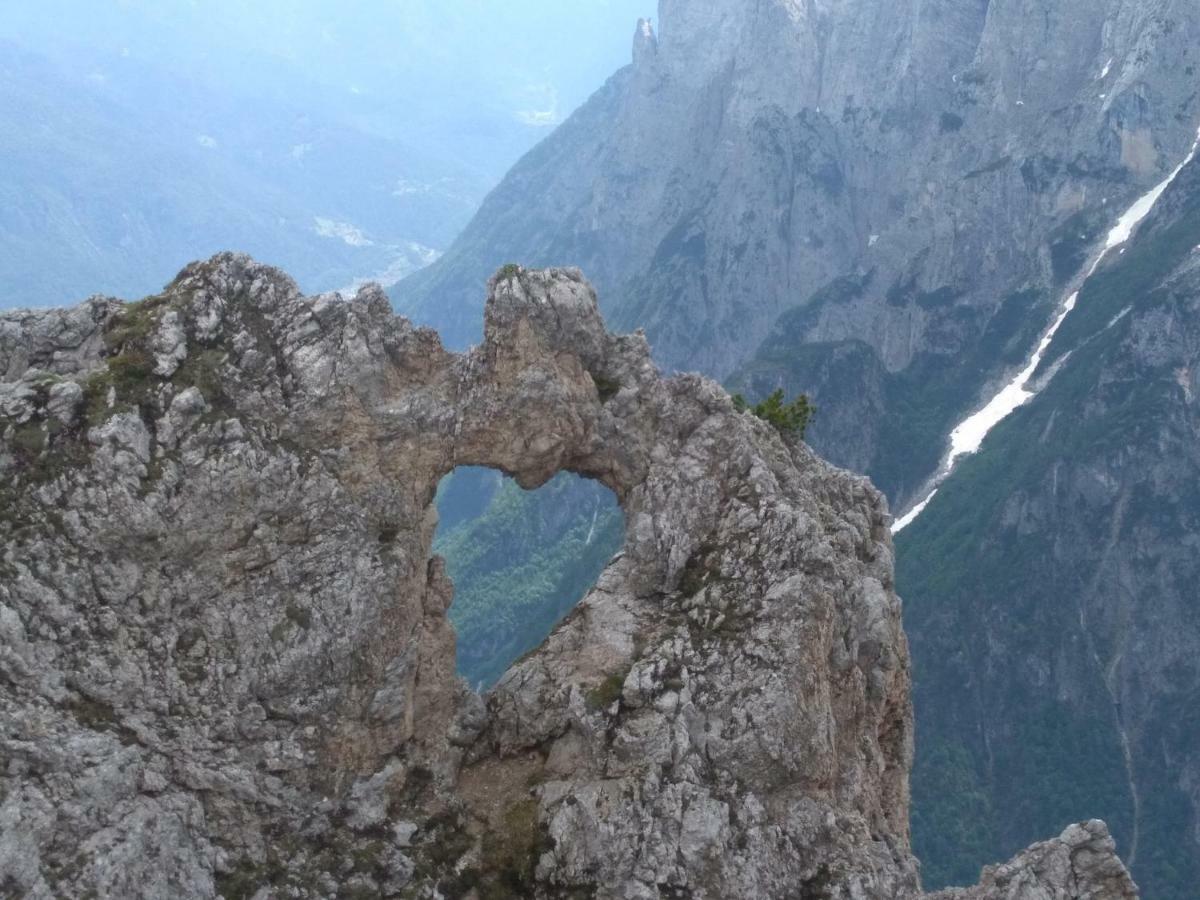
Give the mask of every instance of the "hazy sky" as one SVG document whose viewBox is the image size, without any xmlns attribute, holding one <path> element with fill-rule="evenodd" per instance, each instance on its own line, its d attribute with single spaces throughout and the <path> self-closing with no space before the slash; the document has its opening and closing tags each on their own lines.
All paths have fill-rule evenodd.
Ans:
<svg viewBox="0 0 1200 900">
<path fill-rule="evenodd" d="M 544 127 L 558 122 L 628 60 L 636 18 L 653 13 L 654 0 L 321 0 L 40 0 L 4 3 L 0 13 L 0 36 L 42 53 L 73 53 L 82 48 L 101 62 L 106 55 L 137 58 L 231 91 L 298 97 L 319 86 L 365 114 L 403 101 L 417 118 L 438 114 L 457 119 L 474 102 L 482 114 L 506 113 L 522 124 Z"/>
</svg>

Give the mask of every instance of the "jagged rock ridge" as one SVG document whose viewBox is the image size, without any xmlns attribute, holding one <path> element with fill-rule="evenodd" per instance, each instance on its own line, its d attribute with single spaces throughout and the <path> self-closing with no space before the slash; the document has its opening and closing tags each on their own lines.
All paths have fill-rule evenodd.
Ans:
<svg viewBox="0 0 1200 900">
<path fill-rule="evenodd" d="M 887 505 L 866 480 L 835 469 L 733 405 L 721 388 L 697 376 L 661 377 L 643 337 L 609 335 L 579 272 L 505 269 L 490 284 L 484 344 L 465 356 L 445 352 L 435 334 L 393 316 L 381 290 L 305 299 L 283 274 L 228 254 L 188 268 L 163 294 L 129 306 L 99 297 L 73 309 L 0 316 L 0 754 L 0 888 L 16 897 L 163 897 L 508 896 L 909 898 L 920 892 L 908 841 L 908 775 L 913 750 L 908 657 L 894 590 Z M 453 589 L 430 550 L 435 485 L 458 464 L 497 467 L 531 488 L 566 469 L 604 482 L 627 513 L 626 543 L 588 596 L 542 647 L 513 667 L 485 702 L 454 677 L 454 636 L 445 619 Z M 1134 896 L 1102 825 L 1090 825 L 1085 855 L 1075 832 L 1010 864 L 1020 883 L 998 876 L 971 897 Z M 1075 868 L 1044 862 L 1067 853 Z"/>
</svg>

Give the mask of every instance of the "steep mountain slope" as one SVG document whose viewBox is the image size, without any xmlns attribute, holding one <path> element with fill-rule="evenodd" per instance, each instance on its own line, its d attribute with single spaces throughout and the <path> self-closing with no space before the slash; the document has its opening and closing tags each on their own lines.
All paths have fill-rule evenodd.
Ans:
<svg viewBox="0 0 1200 900">
<path fill-rule="evenodd" d="M 394 316 L 377 287 L 348 302 L 303 297 L 290 279 L 245 257 L 226 255 L 188 267 L 164 293 L 133 305 L 97 298 L 74 309 L 0 315 L 0 805 L 0 893 L 22 897 L 175 898 L 623 898 L 734 897 L 914 900 L 922 895 L 907 828 L 912 725 L 907 647 L 895 593 L 886 502 L 865 479 L 836 469 L 735 405 L 719 386 L 698 376 L 662 377 L 643 338 L 610 334 L 579 271 L 508 272 L 491 283 L 484 345 L 464 356 L 445 352 L 435 335 Z M 454 635 L 445 618 L 453 589 L 432 549 L 435 487 L 458 463 L 491 466 L 534 488 L 564 469 L 604 482 L 619 499 L 628 521 L 623 548 L 576 611 L 483 700 L 453 675 Z M 970 900 L 1034 900 L 1068 895 L 1133 900 L 1137 894 L 1102 822 L 1089 821 L 985 874 Z"/>
<path fill-rule="evenodd" d="M 978 456 L 967 460 L 898 542 L 899 578 L 913 640 L 919 739 L 915 783 L 914 840 L 932 883 L 973 878 L 979 862 L 1022 845 L 1047 824 L 1075 817 L 1082 808 L 1107 817 L 1146 896 L 1171 900 L 1191 899 L 1200 880 L 1200 668 L 1200 553 L 1200 169 L 1195 162 L 1184 169 L 1125 252 L 1108 259 L 1082 289 L 1041 370 L 1053 377 L 1035 400 L 997 428 Z M 1071 780 L 1051 775 L 1070 766 L 1085 747 L 1091 764 Z"/>
<path fill-rule="evenodd" d="M 1193 76 L 1200 42 L 1200 12 L 1190 0 L 1029 0 L 1021 3 L 852 0 L 769 0 L 748 6 L 739 0 L 662 0 L 657 38 L 644 22 L 635 37 L 634 62 L 510 173 L 441 262 L 401 284 L 393 294 L 399 306 L 463 344 L 474 338 L 480 279 L 505 262 L 581 264 L 597 280 L 611 316 L 624 327 L 644 326 L 662 364 L 735 379 L 756 394 L 778 384 L 813 393 L 824 412 L 811 440 L 832 459 L 870 474 L 901 506 L 936 466 L 948 423 L 1036 339 L 1058 287 L 1076 272 L 1087 244 L 1120 207 L 1183 158 L 1200 114 Z"/>
</svg>

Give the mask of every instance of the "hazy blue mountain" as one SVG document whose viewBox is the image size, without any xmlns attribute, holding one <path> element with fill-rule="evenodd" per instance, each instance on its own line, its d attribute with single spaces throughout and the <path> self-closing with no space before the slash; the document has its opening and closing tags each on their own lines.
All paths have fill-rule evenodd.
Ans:
<svg viewBox="0 0 1200 900">
<path fill-rule="evenodd" d="M 653 0 L 584 0 L 569 4 L 549 4 L 541 0 L 470 0 L 340 3 L 335 0 L 204 0 L 47 0 L 43 3 L 14 5 L 0 13 L 0 35 L 40 51 L 70 57 L 83 48 L 140 59 L 226 94 L 251 93 L 282 105 L 318 106 L 380 133 L 408 140 L 430 152 L 447 153 L 499 178 L 520 154 L 589 95 L 624 58 L 631 24 Z"/>
<path fill-rule="evenodd" d="M 242 249 L 286 268 L 309 290 L 339 289 L 367 277 L 390 283 L 430 260 L 450 242 L 507 167 L 603 80 L 626 52 L 627 32 L 638 5 L 599 0 L 549 9 L 545 4 L 443 3 L 225 2 L 52 1 L 8 6 L 0 12 L 0 234 L 0 306 L 66 304 L 96 291 L 137 296 L 156 290 L 187 262 L 221 249 Z"/>
<path fill-rule="evenodd" d="M 469 214 L 484 183 L 444 160 L 435 160 L 394 140 L 351 131 L 338 122 L 257 101 L 214 94 L 153 68 L 117 57 L 102 69 L 84 62 L 66 67 L 6 45 L 0 58 L 0 241 L 0 301 L 5 305 L 55 305 L 98 292 L 138 296 L 156 290 L 190 259 L 234 246 L 292 269 L 308 290 L 337 289 L 362 276 L 414 268 L 429 258 L 428 248 L 446 241 Z M 403 192 L 404 184 L 439 184 L 440 192 Z"/>
</svg>

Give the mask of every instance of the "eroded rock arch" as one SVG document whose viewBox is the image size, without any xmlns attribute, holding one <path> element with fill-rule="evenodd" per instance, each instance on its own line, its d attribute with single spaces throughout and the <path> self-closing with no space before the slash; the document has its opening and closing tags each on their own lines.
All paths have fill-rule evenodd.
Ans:
<svg viewBox="0 0 1200 900">
<path fill-rule="evenodd" d="M 492 280 L 483 345 L 462 356 L 444 352 L 434 336 L 394 319 L 371 294 L 335 309 L 348 320 L 339 350 L 320 354 L 339 375 L 315 366 L 304 369 L 305 391 L 323 399 L 312 410 L 315 429 L 331 409 L 358 408 L 366 428 L 362 438 L 392 477 L 411 486 L 417 506 L 427 510 L 439 479 L 460 464 L 497 468 L 532 489 L 562 470 L 597 479 L 614 491 L 627 517 L 626 544 L 587 597 L 541 649 L 513 668 L 492 693 L 486 713 L 454 680 L 452 636 L 443 621 L 451 590 L 436 563 L 411 597 L 424 594 L 418 651 L 384 653 L 409 682 L 383 688 L 412 712 L 402 737 L 420 743 L 447 783 L 456 785 L 460 754 L 467 768 L 459 795 L 487 827 L 502 828 L 506 810 L 529 797 L 526 781 L 545 782 L 541 819 L 555 847 L 545 869 L 559 886 L 622 882 L 686 886 L 702 879 L 716 891 L 761 890 L 837 869 L 898 894 L 915 883 L 907 846 L 907 773 L 911 748 L 907 656 L 891 583 L 885 507 L 866 481 L 834 470 L 736 410 L 719 387 L 693 375 L 662 379 L 641 336 L 612 336 L 603 327 L 592 290 L 576 271 L 507 271 Z M 801 834 L 823 829 L 827 815 L 841 817 L 848 834 L 798 867 L 793 849 Z M 577 818 L 570 810 L 616 803 L 604 822 Z M 663 802 L 677 806 L 676 834 L 651 810 Z M 645 842 L 660 843 L 661 869 L 646 872 Z M 735 849 L 752 835 L 758 858 L 748 862 Z M 321 443 L 345 442 L 341 422 Z M 428 528 L 413 551 L 428 552 Z M 714 859 L 728 859 L 729 871 L 714 871 Z M 443 734 L 460 751 L 445 755 Z"/>
</svg>

